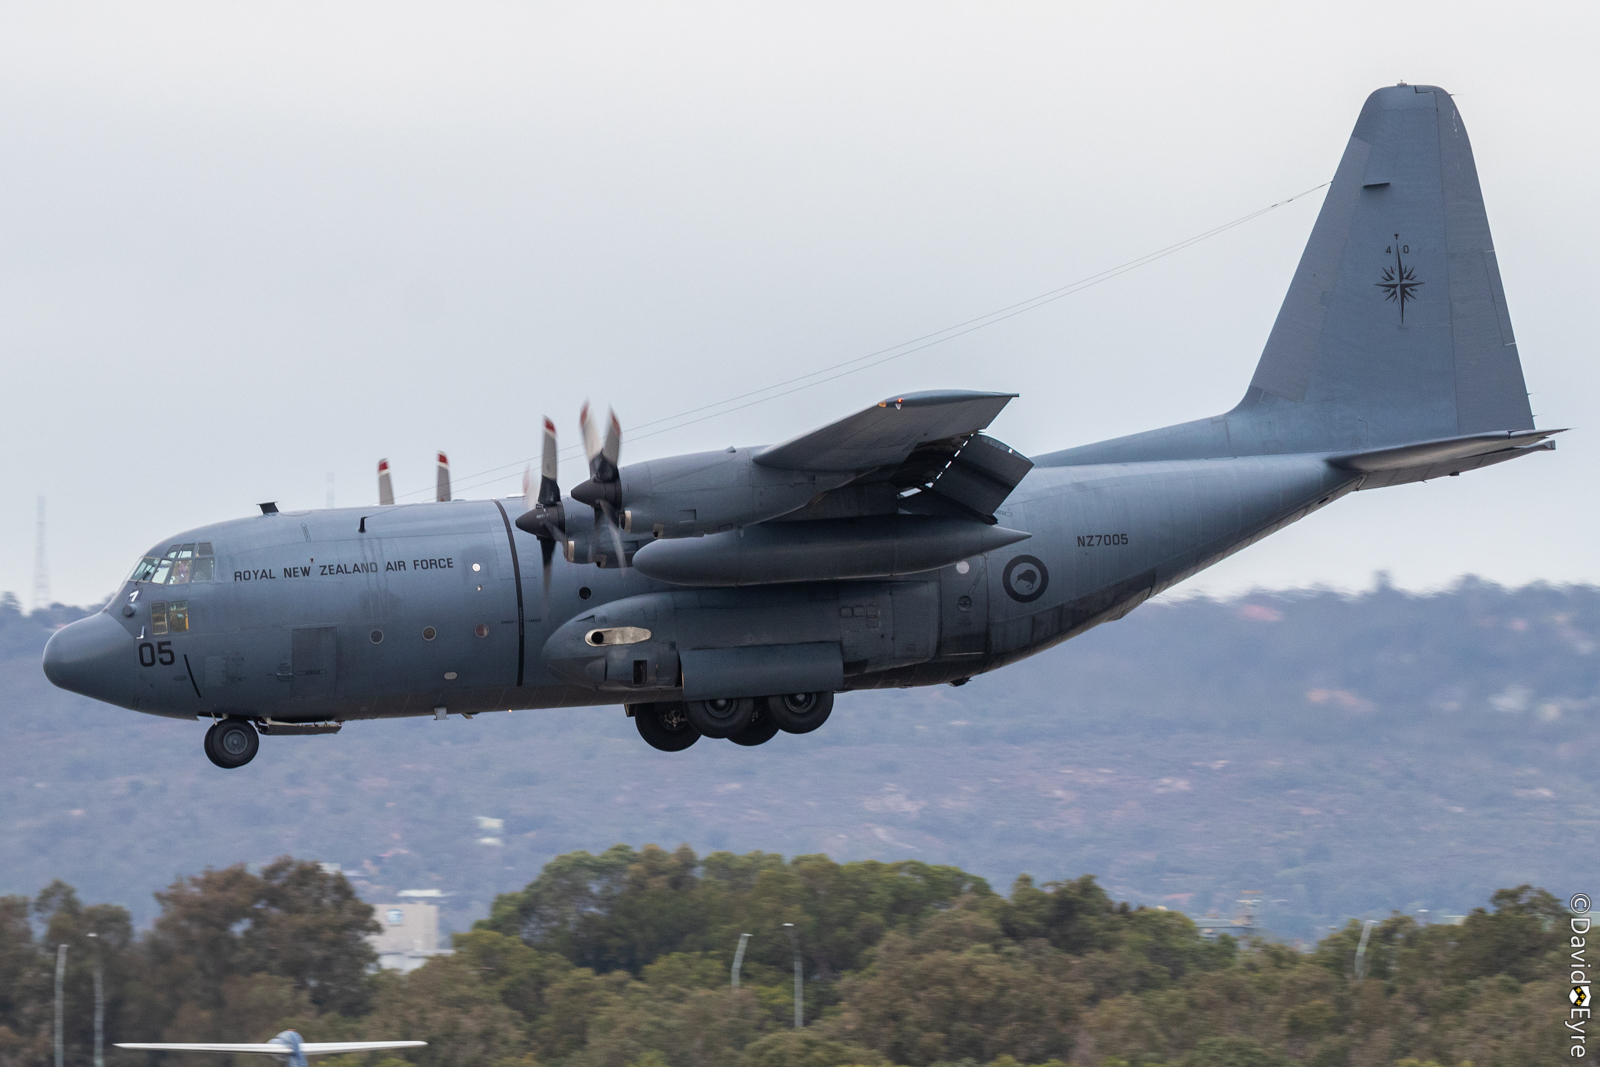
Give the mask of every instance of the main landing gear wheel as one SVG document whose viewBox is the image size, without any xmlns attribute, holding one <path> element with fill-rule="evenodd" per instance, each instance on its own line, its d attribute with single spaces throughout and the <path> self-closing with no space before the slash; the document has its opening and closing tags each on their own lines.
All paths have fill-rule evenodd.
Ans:
<svg viewBox="0 0 1600 1067">
<path fill-rule="evenodd" d="M 711 700 L 686 702 L 684 706 L 690 721 L 701 734 L 715 738 L 728 738 L 741 731 L 749 725 L 754 713 L 755 701 L 751 698 L 721 698 Z"/>
<path fill-rule="evenodd" d="M 756 700 L 753 717 L 749 725 L 742 730 L 730 736 L 729 740 L 739 745 L 751 747 L 763 744 L 771 739 L 779 732 L 779 726 L 768 710 L 766 700 Z"/>
<path fill-rule="evenodd" d="M 809 733 L 822 725 L 830 716 L 834 702 L 834 693 L 827 691 L 806 693 L 786 694 L 766 698 L 766 706 L 771 716 L 781 730 L 794 734 Z"/>
<path fill-rule="evenodd" d="M 655 749 L 672 752 L 685 750 L 699 740 L 700 734 L 691 723 L 681 702 L 664 702 L 632 705 L 633 719 L 642 738 Z"/>
<path fill-rule="evenodd" d="M 254 758 L 259 748 L 259 735 L 253 724 L 242 718 L 231 717 L 213 724 L 207 731 L 204 742 L 205 753 L 216 766 L 228 769 L 244 766 Z"/>
</svg>

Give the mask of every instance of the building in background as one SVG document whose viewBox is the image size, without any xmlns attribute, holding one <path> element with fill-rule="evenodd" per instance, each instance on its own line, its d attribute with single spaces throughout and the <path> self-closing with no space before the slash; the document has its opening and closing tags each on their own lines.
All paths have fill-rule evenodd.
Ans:
<svg viewBox="0 0 1600 1067">
<path fill-rule="evenodd" d="M 379 968 L 407 972 L 420 968 L 430 957 L 450 954 L 452 949 L 440 947 L 439 904 L 427 902 L 429 898 L 442 898 L 444 894 L 437 890 L 403 890 L 398 895 L 400 902 L 375 905 L 375 916 L 383 929 L 379 934 L 369 936 L 369 942 L 377 953 Z"/>
</svg>

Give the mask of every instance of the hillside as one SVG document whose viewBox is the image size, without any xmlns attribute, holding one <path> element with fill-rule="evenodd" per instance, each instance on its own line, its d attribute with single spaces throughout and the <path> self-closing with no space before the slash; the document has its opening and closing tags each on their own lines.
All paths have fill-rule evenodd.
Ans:
<svg viewBox="0 0 1600 1067">
<path fill-rule="evenodd" d="M 1384 586 L 1354 597 L 1313 591 L 1155 604 L 1025 663 L 954 688 L 846 694 L 824 730 L 751 749 L 704 741 L 682 755 L 647 749 L 618 708 L 480 716 L 475 721 L 354 723 L 337 738 L 265 738 L 259 759 L 244 771 L 219 772 L 200 753 L 201 727 L 116 710 L 53 689 L 38 668 L 49 627 L 77 614 L 68 609 L 26 616 L 0 606 L 0 893 L 33 894 L 55 877 L 73 883 L 86 899 L 123 902 L 145 923 L 156 911 L 149 893 L 202 868 L 291 854 L 340 863 L 368 900 L 413 886 L 450 891 L 448 921 L 458 931 L 486 913 L 491 894 L 522 888 L 556 854 L 623 843 L 720 849 L 955 864 L 1005 888 L 1023 871 L 1042 881 L 1094 873 L 1118 900 L 1229 914 L 1243 890 L 1263 893 L 1262 923 L 1283 938 L 1312 938 L 1351 915 L 1464 913 L 1499 887 L 1530 883 L 1569 893 L 1593 867 L 1575 843 L 1594 840 L 1600 821 L 1594 786 L 1600 682 L 1600 588 L 1537 586 L 1511 591 L 1467 578 L 1447 592 L 1418 596 Z"/>
</svg>

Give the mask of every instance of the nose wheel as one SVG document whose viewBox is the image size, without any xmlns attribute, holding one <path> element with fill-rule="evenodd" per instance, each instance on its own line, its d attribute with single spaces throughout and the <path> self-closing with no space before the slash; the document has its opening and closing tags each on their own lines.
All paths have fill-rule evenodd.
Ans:
<svg viewBox="0 0 1600 1067">
<path fill-rule="evenodd" d="M 208 729 L 204 741 L 204 749 L 207 756 L 216 766 L 228 769 L 244 766 L 254 758 L 259 748 L 259 735 L 253 724 L 243 718 L 231 717 L 215 723 Z"/>
</svg>

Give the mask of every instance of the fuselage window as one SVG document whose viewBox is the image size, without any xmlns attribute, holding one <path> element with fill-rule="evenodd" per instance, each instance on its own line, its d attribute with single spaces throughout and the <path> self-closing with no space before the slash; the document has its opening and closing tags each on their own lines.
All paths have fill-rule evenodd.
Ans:
<svg viewBox="0 0 1600 1067">
<path fill-rule="evenodd" d="M 167 602 L 151 602 L 151 630 L 153 635 L 163 635 L 167 633 Z"/>
<path fill-rule="evenodd" d="M 145 556 L 135 567 L 129 578 L 130 581 L 172 585 L 213 581 L 215 573 L 215 561 L 211 542 L 172 545 L 163 557 Z"/>
</svg>

